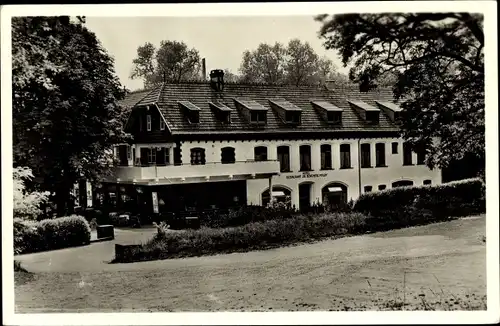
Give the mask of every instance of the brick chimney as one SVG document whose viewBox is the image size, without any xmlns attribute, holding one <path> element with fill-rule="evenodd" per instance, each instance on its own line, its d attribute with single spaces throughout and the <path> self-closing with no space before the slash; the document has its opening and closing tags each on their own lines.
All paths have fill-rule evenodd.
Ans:
<svg viewBox="0 0 500 326">
<path fill-rule="evenodd" d="M 202 60 L 202 81 L 206 81 L 207 77 L 206 70 L 206 61 L 204 57 Z"/>
</svg>

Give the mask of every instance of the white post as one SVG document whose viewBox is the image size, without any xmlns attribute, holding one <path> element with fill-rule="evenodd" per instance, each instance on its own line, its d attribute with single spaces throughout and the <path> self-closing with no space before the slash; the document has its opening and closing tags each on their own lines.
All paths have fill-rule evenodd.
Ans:
<svg viewBox="0 0 500 326">
<path fill-rule="evenodd" d="M 321 168 L 321 156 L 320 143 L 318 142 L 316 142 L 311 145 L 311 169 L 314 171 L 319 171 Z"/>
<path fill-rule="evenodd" d="M 135 161 L 135 165 L 136 165 L 140 166 L 141 158 L 141 154 L 140 147 L 141 146 L 137 145 L 135 147 L 136 158 Z"/>
<path fill-rule="evenodd" d="M 272 203 L 273 199 L 272 190 L 273 188 L 272 175 L 269 178 L 269 193 L 270 203 Z"/>
</svg>

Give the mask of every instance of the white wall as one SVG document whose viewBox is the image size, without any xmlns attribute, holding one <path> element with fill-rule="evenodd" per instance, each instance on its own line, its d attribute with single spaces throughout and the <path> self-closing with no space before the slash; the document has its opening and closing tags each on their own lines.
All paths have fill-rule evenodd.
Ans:
<svg viewBox="0 0 500 326">
<path fill-rule="evenodd" d="M 266 146 L 268 150 L 268 160 L 277 160 L 277 146 L 290 145 L 290 160 L 291 172 L 281 174 L 273 177 L 273 186 L 285 186 L 291 190 L 292 203 L 298 207 L 299 199 L 298 185 L 303 182 L 312 182 L 311 203 L 317 201 L 322 202 L 321 193 L 323 187 L 333 182 L 344 183 L 347 187 L 347 199 L 356 199 L 360 194 L 358 159 L 358 139 L 336 139 L 322 140 L 305 139 L 292 141 L 282 140 L 260 141 L 184 141 L 181 146 L 182 162 L 188 165 L 190 161 L 190 149 L 197 147 L 205 148 L 206 162 L 221 162 L 221 148 L 226 147 L 235 147 L 236 161 L 254 160 L 254 147 L 259 146 Z M 379 185 L 385 185 L 388 190 L 392 183 L 399 180 L 408 180 L 413 181 L 415 185 L 422 185 L 423 181 L 429 179 L 434 184 L 441 184 L 441 171 L 437 169 L 432 171 L 424 165 L 403 166 L 403 140 L 394 138 L 370 138 L 359 140 L 360 144 L 369 143 L 371 147 L 371 162 L 372 168 L 362 168 L 360 172 L 361 176 L 361 194 L 367 185 L 372 186 L 373 191 L 377 191 Z M 247 203 L 261 205 L 261 194 L 269 187 L 269 179 L 247 180 Z M 311 163 L 313 171 L 309 172 L 312 176 L 299 172 L 299 145 L 311 144 Z M 330 144 L 332 149 L 332 162 L 333 170 L 320 171 L 321 158 L 320 149 L 321 144 Z M 350 144 L 351 152 L 351 169 L 340 169 L 340 144 Z M 375 143 L 385 143 L 386 167 L 375 167 Z M 392 142 L 398 142 L 398 154 L 392 154 Z M 413 163 L 416 164 L 416 154 L 413 153 Z M 249 170 L 253 165 L 248 164 Z M 296 175 L 300 178 L 291 178 Z M 248 173 L 252 173 L 250 169 Z"/>
</svg>

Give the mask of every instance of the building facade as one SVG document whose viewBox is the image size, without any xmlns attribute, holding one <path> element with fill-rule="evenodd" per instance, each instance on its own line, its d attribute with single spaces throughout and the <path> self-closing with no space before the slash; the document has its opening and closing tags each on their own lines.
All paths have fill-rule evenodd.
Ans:
<svg viewBox="0 0 500 326">
<path fill-rule="evenodd" d="M 406 185 L 441 184 L 441 170 L 431 170 L 424 165 L 425 151 L 415 152 L 399 137 L 398 118 L 401 110 L 393 101 L 390 89 L 363 93 L 353 88 L 331 89 L 315 86 L 285 86 L 224 84 L 222 72 L 214 71 L 210 82 L 178 84 L 164 84 L 151 90 L 129 94 L 121 105 L 131 112 L 125 128 L 135 139 L 129 144 L 116 144 L 115 153 L 118 164 L 113 175 L 104 186 L 104 192 L 118 207 L 127 203 L 136 203 L 153 212 L 169 212 L 249 205 L 265 205 L 272 199 L 285 202 L 302 211 L 313 205 L 320 204 L 334 208 L 366 192 Z"/>
</svg>

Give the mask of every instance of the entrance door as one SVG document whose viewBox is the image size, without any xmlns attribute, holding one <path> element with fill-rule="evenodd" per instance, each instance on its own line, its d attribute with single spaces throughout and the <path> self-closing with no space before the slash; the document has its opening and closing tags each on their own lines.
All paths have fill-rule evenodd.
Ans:
<svg viewBox="0 0 500 326">
<path fill-rule="evenodd" d="M 311 195 L 311 184 L 307 183 L 309 184 L 300 184 L 299 187 L 299 210 L 302 212 L 306 212 L 310 209 Z"/>
</svg>

